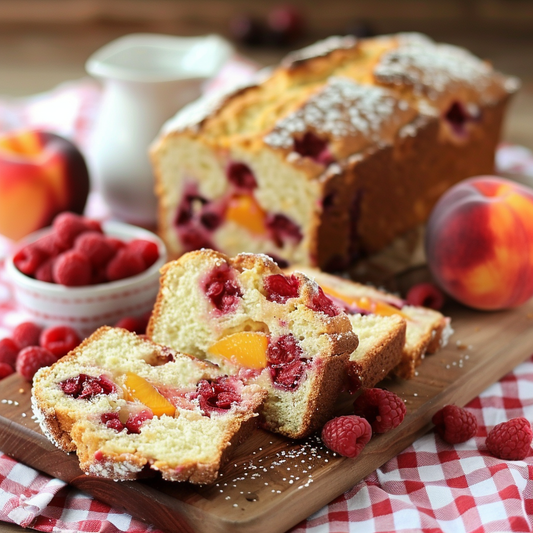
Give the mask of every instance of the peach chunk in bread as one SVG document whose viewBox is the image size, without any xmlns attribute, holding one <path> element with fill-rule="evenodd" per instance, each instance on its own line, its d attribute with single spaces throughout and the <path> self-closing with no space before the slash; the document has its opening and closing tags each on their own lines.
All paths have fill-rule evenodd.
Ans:
<svg viewBox="0 0 533 533">
<path fill-rule="evenodd" d="M 228 457 L 230 449 L 248 435 L 255 424 L 256 412 L 266 395 L 258 385 L 245 383 L 236 376 L 225 376 L 215 366 L 155 344 L 123 329 L 103 327 L 55 364 L 38 372 L 34 379 L 32 394 L 33 410 L 45 435 L 65 452 L 76 451 L 82 470 L 89 474 L 119 480 L 135 479 L 141 470 L 148 468 L 159 471 L 165 480 L 208 483 L 216 479 L 219 468 Z"/>
<path fill-rule="evenodd" d="M 354 330 L 358 335 L 360 344 L 350 357 L 351 376 L 358 379 L 361 387 L 372 387 L 391 371 L 400 377 L 408 379 L 414 376 L 416 368 L 427 354 L 433 353 L 446 344 L 449 336 L 452 332 L 449 319 L 438 312 L 424 307 L 408 305 L 405 301 L 392 294 L 308 267 L 300 266 L 293 268 L 303 272 L 320 284 L 326 294 L 348 313 Z"/>
<path fill-rule="evenodd" d="M 350 353 L 356 348 L 358 340 L 352 329 L 348 316 L 326 296 L 317 284 L 299 272 L 287 277 L 270 258 L 264 255 L 244 254 L 231 258 L 212 250 L 201 250 L 189 253 L 163 267 L 160 290 L 147 331 L 148 336 L 155 342 L 215 363 L 230 375 L 246 376 L 249 382 L 258 383 L 269 393 L 261 411 L 263 425 L 268 429 L 293 438 L 300 438 L 310 434 L 328 419 L 345 376 L 345 366 Z"/>
</svg>

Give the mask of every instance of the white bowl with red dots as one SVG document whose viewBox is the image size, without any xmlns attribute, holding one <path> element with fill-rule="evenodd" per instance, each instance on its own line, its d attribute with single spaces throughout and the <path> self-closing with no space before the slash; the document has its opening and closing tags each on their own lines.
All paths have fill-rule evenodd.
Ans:
<svg viewBox="0 0 533 533">
<path fill-rule="evenodd" d="M 157 259 L 140 273 L 109 281 L 99 282 L 97 268 L 93 265 L 90 283 L 79 286 L 66 286 L 54 281 L 40 281 L 49 277 L 48 273 L 38 275 L 42 279 L 36 279 L 34 274 L 26 274 L 17 268 L 17 255 L 24 247 L 33 243 L 52 233 L 52 228 L 47 228 L 34 233 L 27 237 L 16 252 L 7 259 L 5 264 L 7 273 L 14 289 L 14 295 L 19 309 L 27 314 L 29 319 L 43 327 L 62 325 L 72 326 L 83 338 L 89 335 L 101 325 L 115 325 L 121 318 L 142 316 L 151 311 L 159 289 L 159 271 L 168 258 L 165 246 L 161 239 L 151 232 L 139 227 L 115 221 L 108 221 L 101 224 L 104 235 L 112 239 L 121 247 L 120 240 L 127 247 L 129 242 L 143 240 L 157 245 Z M 76 284 L 76 277 L 84 278 L 86 284 L 86 274 L 83 268 L 73 272 L 67 282 Z M 136 262 L 135 254 L 126 255 L 128 260 L 122 261 L 122 265 Z M 59 276 L 68 271 L 76 258 L 63 269 L 59 268 Z M 55 273 L 60 259 L 55 258 L 53 268 Z M 107 272 L 113 271 L 108 262 Z M 117 277 L 116 270 L 112 278 Z"/>
</svg>

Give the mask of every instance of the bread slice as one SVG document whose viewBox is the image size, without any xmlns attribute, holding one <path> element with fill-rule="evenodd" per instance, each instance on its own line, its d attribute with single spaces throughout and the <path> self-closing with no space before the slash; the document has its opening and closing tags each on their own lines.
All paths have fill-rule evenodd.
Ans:
<svg viewBox="0 0 533 533">
<path fill-rule="evenodd" d="M 348 363 L 347 372 L 349 377 L 348 386 L 350 391 L 354 392 L 362 388 L 372 388 L 391 373 L 402 361 L 406 335 L 406 320 L 400 316 L 389 316 L 353 314 L 349 316 L 351 324 L 359 339 L 359 346 L 350 356 Z"/>
<path fill-rule="evenodd" d="M 216 363 L 230 374 L 246 375 L 267 390 L 268 395 L 261 411 L 263 425 L 268 429 L 293 438 L 300 438 L 310 434 L 328 419 L 344 379 L 346 361 L 358 342 L 347 315 L 328 298 L 316 284 L 300 272 L 287 277 L 270 258 L 264 255 L 240 254 L 233 259 L 213 250 L 201 250 L 187 254 L 163 267 L 159 293 L 147 331 L 148 336 L 156 342 Z"/>
<path fill-rule="evenodd" d="M 359 346 L 350 357 L 350 362 L 359 366 L 359 377 L 363 387 L 372 386 L 380 374 L 382 378 L 391 370 L 400 377 L 408 379 L 414 376 L 416 367 L 420 364 L 425 355 L 433 353 L 446 344 L 452 332 L 449 318 L 434 310 L 422 307 L 407 305 L 405 301 L 390 293 L 334 275 L 324 273 L 316 269 L 298 266 L 293 269 L 301 271 L 316 281 L 323 289 L 325 293 L 349 313 L 353 328 L 360 340 Z M 401 342 L 398 333 L 402 321 L 404 325 L 405 342 Z M 397 339 L 394 343 L 386 342 L 386 338 Z"/>
<path fill-rule="evenodd" d="M 32 392 L 32 408 L 43 432 L 53 443 L 66 452 L 76 451 L 83 471 L 88 474 L 119 480 L 135 479 L 144 468 L 160 471 L 164 479 L 172 481 L 189 481 L 193 483 L 209 483 L 215 479 L 231 448 L 250 433 L 256 421 L 256 412 L 266 394 L 258 385 L 244 383 L 237 377 L 225 378 L 215 366 L 157 345 L 123 329 L 102 327 L 66 356 L 50 367 L 43 368 L 34 377 Z"/>
</svg>

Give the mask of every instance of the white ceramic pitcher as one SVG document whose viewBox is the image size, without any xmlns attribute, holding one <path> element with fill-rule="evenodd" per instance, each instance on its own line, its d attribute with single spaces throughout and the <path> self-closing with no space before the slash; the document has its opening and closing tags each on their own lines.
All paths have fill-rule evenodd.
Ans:
<svg viewBox="0 0 533 533">
<path fill-rule="evenodd" d="M 199 37 L 178 37 L 154 34 L 131 34 L 115 40 L 94 53 L 85 64 L 87 72 L 102 81 L 104 90 L 101 105 L 91 137 L 88 152 L 88 160 L 94 182 L 106 202 L 113 217 L 135 224 L 152 227 L 156 221 L 156 200 L 154 194 L 154 179 L 148 153 L 149 146 L 155 138 L 164 122 L 177 112 L 181 107 L 199 96 L 202 83 L 216 74 L 233 52 L 231 45 L 221 37 L 214 35 Z"/>
</svg>

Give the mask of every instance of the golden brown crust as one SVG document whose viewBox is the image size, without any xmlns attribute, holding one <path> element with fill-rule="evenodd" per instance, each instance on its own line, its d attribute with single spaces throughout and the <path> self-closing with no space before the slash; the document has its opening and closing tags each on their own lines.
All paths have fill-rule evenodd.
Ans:
<svg viewBox="0 0 533 533">
<path fill-rule="evenodd" d="M 311 396 L 308 412 L 304 426 L 298 436 L 293 436 L 293 438 L 301 438 L 309 435 L 319 428 L 331 417 L 335 402 L 338 397 L 344 382 L 346 370 L 346 366 L 349 356 L 349 351 L 340 356 L 327 358 L 325 361 L 323 370 L 319 375 L 319 380 Z"/>
<path fill-rule="evenodd" d="M 334 36 L 307 47 L 290 53 L 280 62 L 280 68 L 292 71 L 303 69 L 307 76 L 322 69 L 331 68 L 331 64 L 336 64 L 352 58 L 360 54 L 359 40 L 353 36 L 338 37 Z"/>
<path fill-rule="evenodd" d="M 259 270 L 265 275 L 281 274 L 282 272 L 278 265 L 268 256 L 259 254 L 254 254 L 242 253 L 232 258 L 230 258 L 224 254 L 220 254 L 224 259 L 226 261 L 240 272 L 247 270 L 251 270 L 258 267 Z"/>
<path fill-rule="evenodd" d="M 62 412 L 57 411 L 53 414 L 50 414 L 43 412 L 43 422 L 47 429 L 44 434 L 60 449 L 68 453 L 72 452 L 76 450 L 76 446 L 71 438 L 70 433 L 72 426 L 72 420 Z M 39 409 L 45 402 L 41 399 L 37 401 L 37 407 L 33 409 Z"/>
<path fill-rule="evenodd" d="M 166 463 L 157 463 L 157 469 L 161 472 L 163 479 L 170 481 L 187 482 L 195 484 L 208 484 L 213 482 L 217 479 L 220 469 L 230 460 L 238 445 L 246 440 L 257 426 L 258 420 L 257 416 L 252 418 L 236 420 L 230 426 L 227 432 L 228 439 L 227 445 L 211 463 L 193 463 L 180 465 L 179 469 L 173 468 Z"/>
<path fill-rule="evenodd" d="M 445 191 L 458 182 L 473 175 L 490 174 L 494 172 L 494 154 L 499 139 L 507 98 L 496 105 L 482 108 L 483 126 L 473 133 L 468 143 L 456 144 L 441 140 L 441 126 L 438 119 L 424 116 L 415 128 L 416 134 L 399 137 L 395 145 L 371 149 L 325 176 L 323 183 L 323 198 L 327 200 L 317 223 L 316 241 L 312 245 L 317 265 L 326 270 L 336 270 L 345 268 L 357 258 L 377 252 L 386 246 L 396 237 L 425 222 L 436 202 Z"/>
<path fill-rule="evenodd" d="M 413 205 L 420 195 L 421 181 L 428 183 L 434 197 L 430 200 L 435 202 L 438 197 L 433 185 L 438 184 L 442 173 L 432 174 L 431 167 L 435 164 L 433 147 L 438 136 L 439 126 L 437 119 L 423 116 L 413 126 L 416 135 L 399 137 L 395 146 L 373 147 L 331 169 L 322 182 L 323 192 L 322 213 L 317 220 L 316 241 L 312 243 L 317 265 L 325 270 L 337 270 L 346 268 L 356 259 L 377 251 L 392 241 L 394 237 L 421 223 L 429 213 L 428 199 L 422 200 L 423 211 Z"/>
<path fill-rule="evenodd" d="M 449 319 L 444 317 L 443 317 L 433 331 L 434 331 L 433 336 L 426 348 L 426 354 L 432 354 L 439 350 L 448 340 L 443 338 L 443 334 L 446 328 L 449 324 Z"/>
<path fill-rule="evenodd" d="M 402 361 L 394 370 L 394 374 L 403 379 L 410 379 L 415 376 L 416 369 L 422 362 L 425 356 L 435 353 L 447 343 L 447 339 L 444 334 L 450 323 L 450 319 L 441 315 L 431 310 L 432 315 L 427 318 L 425 331 L 421 332 L 416 340 L 406 344 L 404 347 Z"/>
<path fill-rule="evenodd" d="M 393 370 L 393 374 L 403 379 L 410 379 L 415 376 L 416 369 L 421 363 L 424 357 L 424 353 L 419 351 L 416 352 L 416 358 L 408 355 L 404 352 L 404 356 L 402 360 L 398 366 Z"/>
<path fill-rule="evenodd" d="M 406 322 L 403 320 L 398 320 L 389 332 L 386 341 L 381 344 L 377 344 L 370 350 L 360 357 L 356 357 L 357 352 L 354 353 L 348 362 L 348 372 L 350 376 L 358 379 L 361 388 L 372 388 L 389 374 L 401 361 L 405 342 Z"/>
<path fill-rule="evenodd" d="M 471 132 L 468 142 L 460 143 L 443 140 L 442 125 L 438 118 L 422 117 L 413 125 L 414 135 L 398 136 L 395 145 L 373 148 L 339 166 L 336 172 L 327 173 L 323 183 L 323 210 L 316 220 L 316 239 L 311 246 L 311 253 L 316 259 L 316 265 L 326 270 L 335 270 L 345 268 L 358 258 L 377 252 L 392 242 L 394 238 L 425 222 L 440 196 L 453 185 L 473 175 L 493 174 L 494 170 L 494 155 L 499 140 L 505 110 L 510 94 L 494 105 L 487 105 L 480 108 L 482 124 Z"/>
<path fill-rule="evenodd" d="M 298 439 L 304 438 L 310 435 L 318 429 L 331 417 L 335 403 L 344 385 L 346 374 L 346 367 L 348 360 L 349 352 L 335 357 L 320 358 L 314 363 L 317 367 L 312 373 L 313 385 L 307 399 L 307 409 L 298 429 L 294 430 L 286 426 L 279 420 L 268 419 L 268 413 L 262 412 L 261 423 L 265 429 L 279 433 L 289 438 Z"/>
</svg>

